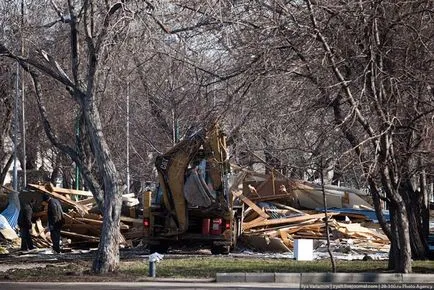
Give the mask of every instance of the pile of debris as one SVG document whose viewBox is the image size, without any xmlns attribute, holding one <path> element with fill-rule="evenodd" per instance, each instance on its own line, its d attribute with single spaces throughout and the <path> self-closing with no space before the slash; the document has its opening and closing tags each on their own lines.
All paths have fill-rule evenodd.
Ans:
<svg viewBox="0 0 434 290">
<path fill-rule="evenodd" d="M 388 238 L 381 230 L 376 220 L 375 212 L 370 205 L 369 197 L 358 190 L 329 185 L 324 187 L 310 183 L 292 180 L 282 176 L 276 175 L 272 172 L 268 175 L 245 171 L 242 186 L 232 190 L 233 195 L 239 198 L 244 202 L 246 207 L 243 225 L 243 240 L 251 247 L 262 252 L 291 252 L 294 247 L 294 241 L 298 239 L 327 240 L 326 217 L 329 230 L 329 237 L 335 249 L 341 249 L 341 252 L 352 250 L 363 254 L 377 252 L 388 252 L 390 244 Z M 328 209 L 324 211 L 324 194 Z"/>
<path fill-rule="evenodd" d="M 62 228 L 61 234 L 63 239 L 63 243 L 64 249 L 86 247 L 94 247 L 98 245 L 100 238 L 103 220 L 103 216 L 96 207 L 94 198 L 90 191 L 77 190 L 55 187 L 51 183 L 45 184 L 28 184 L 29 190 L 19 193 L 21 198 L 24 202 L 32 200 L 36 201 L 33 215 L 35 222 L 32 226 L 32 238 L 36 247 L 41 248 L 45 248 L 50 247 L 52 243 L 48 229 L 43 225 L 47 225 L 47 205 L 41 202 L 44 194 L 57 199 L 61 202 L 64 212 L 65 223 Z M 143 235 L 142 219 L 138 219 L 137 212 L 139 202 L 137 198 L 132 198 L 131 194 L 125 194 L 123 197 L 123 202 L 125 209 L 121 217 L 120 231 L 121 245 L 126 246 L 130 246 L 140 240 Z M 19 240 L 17 234 L 12 229 L 16 227 L 16 222 L 18 214 L 1 224 L 7 224 L 11 231 L 1 231 L 2 235 L 6 240 L 13 241 Z M 4 186 L 3 188 L 10 196 L 14 196 L 14 191 Z M 14 203 L 9 200 L 9 206 L 13 207 Z M 19 208 L 16 201 L 15 207 L 19 213 Z M 19 194 L 15 192 L 16 197 Z"/>
<path fill-rule="evenodd" d="M 242 238 L 247 245 L 257 251 L 279 253 L 293 251 L 295 240 L 306 239 L 321 241 L 316 245 L 320 247 L 327 238 L 326 215 L 330 238 L 334 247 L 342 252 L 354 251 L 360 253 L 389 252 L 389 241 L 379 227 L 368 195 L 355 189 L 328 185 L 323 187 L 315 184 L 290 179 L 274 173 L 266 174 L 243 170 L 231 190 L 233 195 L 245 204 L 245 208 L 242 227 Z M 22 199 L 35 199 L 40 205 L 44 194 L 54 197 L 61 202 L 65 212 L 65 222 L 61 233 L 64 240 L 64 248 L 94 247 L 98 245 L 102 229 L 103 217 L 96 206 L 93 196 L 89 191 L 77 190 L 55 187 L 49 184 L 28 184 L 30 190 L 20 193 Z M 143 223 L 139 213 L 141 204 L 135 194 L 124 194 L 121 220 L 121 245 L 132 246 L 139 243 L 144 235 Z M 50 247 L 51 243 L 49 233 L 46 228 L 46 205 L 33 213 L 36 220 L 32 232 L 34 242 L 37 247 Z M 12 230 L 16 225 L 17 213 L 12 206 L 9 221 Z M 7 239 L 13 240 L 19 238 L 14 231 L 7 230 L 10 235 Z M 6 229 L 1 232 L 5 236 Z M 325 208 L 324 195 L 327 204 Z"/>
</svg>

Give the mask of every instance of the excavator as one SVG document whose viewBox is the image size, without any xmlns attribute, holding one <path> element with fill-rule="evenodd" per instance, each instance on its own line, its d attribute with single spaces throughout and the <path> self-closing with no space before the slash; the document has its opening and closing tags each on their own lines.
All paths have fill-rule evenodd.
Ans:
<svg viewBox="0 0 434 290">
<path fill-rule="evenodd" d="M 211 254 L 227 254 L 236 247 L 237 240 L 240 235 L 244 208 L 242 203 L 231 192 L 231 188 L 233 177 L 227 151 L 226 137 L 218 124 L 212 124 L 209 128 L 204 127 L 194 132 L 174 146 L 170 150 L 156 158 L 155 165 L 158 173 L 159 183 L 156 190 L 145 192 L 143 203 L 144 242 L 151 252 L 166 253 L 169 247 L 177 245 L 182 246 L 198 245 L 211 248 Z"/>
</svg>

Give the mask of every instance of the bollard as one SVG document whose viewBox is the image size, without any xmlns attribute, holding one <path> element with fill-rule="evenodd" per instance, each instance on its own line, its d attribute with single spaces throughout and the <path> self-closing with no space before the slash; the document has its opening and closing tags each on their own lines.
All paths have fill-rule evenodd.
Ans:
<svg viewBox="0 0 434 290">
<path fill-rule="evenodd" d="M 155 278 L 156 276 L 156 265 L 155 261 L 149 261 L 149 277 L 151 277 Z"/>
<path fill-rule="evenodd" d="M 149 277 L 151 277 L 155 278 L 156 276 L 156 262 L 159 262 L 165 256 L 160 254 L 156 252 L 150 255 L 149 256 Z"/>
</svg>

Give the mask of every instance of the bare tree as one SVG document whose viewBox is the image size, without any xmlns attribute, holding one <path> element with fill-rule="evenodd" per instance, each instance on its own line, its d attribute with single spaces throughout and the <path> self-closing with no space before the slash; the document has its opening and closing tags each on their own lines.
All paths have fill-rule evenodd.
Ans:
<svg viewBox="0 0 434 290">
<path fill-rule="evenodd" d="M 11 131 L 11 126 L 13 119 L 13 109 L 14 105 L 13 96 L 14 95 L 12 83 L 13 77 L 11 72 L 12 66 L 11 62 L 6 62 L 2 61 L 2 65 L 0 67 L 0 100 L 1 104 L 0 115 L 3 121 L 0 127 L 0 169 L 1 167 L 0 176 L 0 183 L 3 184 L 6 177 L 8 171 L 11 165 L 13 160 L 13 156 L 11 148 L 7 148 L 8 142 L 10 145 L 11 137 L 10 135 Z"/>
<path fill-rule="evenodd" d="M 13 58 L 20 62 L 21 66 L 31 75 L 33 82 L 39 109 L 47 136 L 54 145 L 69 156 L 81 169 L 87 186 L 93 193 L 104 214 L 104 219 L 102 233 L 97 255 L 93 264 L 93 271 L 97 273 L 111 272 L 117 269 L 119 261 L 119 233 L 121 198 L 118 173 L 111 157 L 110 150 L 103 131 L 98 105 L 98 74 L 99 62 L 104 60 L 110 53 L 105 46 L 107 39 L 113 36 L 113 19 L 123 22 L 125 14 L 129 12 L 121 2 L 113 5 L 101 5 L 86 0 L 80 5 L 68 3 L 60 9 L 53 0 L 50 5 L 59 17 L 46 27 L 50 27 L 58 23 L 66 25 L 69 29 L 69 46 L 70 56 L 69 60 L 62 59 L 56 60 L 54 56 L 45 50 L 34 48 L 28 57 L 21 56 L 8 49 L 5 43 L 0 44 L 1 55 Z M 96 161 L 96 171 L 88 167 L 86 154 L 84 150 L 80 151 L 59 139 L 56 133 L 52 128 L 43 97 L 45 93 L 42 84 L 48 80 L 59 83 L 65 88 L 72 99 L 79 107 L 82 117 L 81 125 L 86 137 L 82 141 L 89 146 L 90 152 Z M 69 67 L 67 71 L 62 66 Z"/>
<path fill-rule="evenodd" d="M 432 125 L 429 121 L 433 114 L 432 93 L 427 88 L 432 81 L 423 74 L 415 64 L 424 65 L 433 56 L 428 53 L 428 31 L 432 31 L 433 23 L 420 21 L 430 16 L 432 3 L 428 1 L 418 1 L 411 4 L 398 2 L 393 4 L 380 3 L 349 3 L 338 6 L 338 11 L 328 10 L 306 1 L 312 34 L 321 45 L 327 59 L 329 70 L 334 76 L 340 89 L 330 103 L 334 111 L 337 124 L 354 149 L 360 160 L 376 206 L 377 214 L 381 216 L 379 204 L 381 198 L 388 202 L 392 218 L 390 227 L 382 222 L 383 228 L 391 241 L 390 267 L 399 272 L 411 272 L 411 255 L 415 258 L 423 258 L 427 255 L 426 234 L 422 232 L 422 220 L 429 217 L 420 215 L 425 206 L 422 202 L 422 193 L 416 189 L 420 186 L 414 180 L 432 161 L 422 164 L 416 161 L 427 158 L 429 150 L 426 132 Z M 331 30 L 332 24 L 336 24 L 337 19 L 344 24 L 341 28 L 345 31 L 345 24 L 359 29 L 358 34 L 338 35 Z M 359 45 L 342 45 L 345 38 Z M 357 22 L 353 16 L 354 10 L 360 14 Z M 432 67 L 425 67 L 432 71 Z"/>
<path fill-rule="evenodd" d="M 390 268 L 403 273 L 411 272 L 411 258 L 425 258 L 427 251 L 426 239 L 427 207 L 425 188 L 422 176 L 432 174 L 432 140 L 428 134 L 432 129 L 433 106 L 432 77 L 432 38 L 430 34 L 433 29 L 432 12 L 433 1 L 394 2 L 360 1 L 323 1 L 319 2 L 303 1 L 216 1 L 210 6 L 194 1 L 183 1 L 180 6 L 203 18 L 192 26 L 200 28 L 218 26 L 221 31 L 227 31 L 225 44 L 233 62 L 238 64 L 237 70 L 247 76 L 256 76 L 256 83 L 271 75 L 281 77 L 282 83 L 281 88 L 290 82 L 304 80 L 300 94 L 308 100 L 301 103 L 299 114 L 309 112 L 311 127 L 295 122 L 308 143 L 292 143 L 302 151 L 305 147 L 310 157 L 323 156 L 347 168 L 356 167 L 362 174 L 364 182 L 369 188 L 383 229 L 391 241 Z M 387 201 L 393 221 L 386 223 L 382 215 L 381 201 Z M 279 93 L 279 85 L 275 85 L 273 97 L 264 99 L 265 104 L 285 94 Z M 266 147 L 276 149 L 269 134 L 261 143 Z M 280 100 L 295 106 L 300 99 L 293 96 Z M 263 130 L 270 122 L 271 114 L 258 123 Z M 268 132 L 286 132 L 277 126 L 270 126 Z M 245 139 L 251 140 L 247 129 Z M 261 102 L 257 95 L 255 100 Z"/>
<path fill-rule="evenodd" d="M 105 4 L 89 1 L 78 2 L 73 6 L 60 0 L 47 2 L 48 9 L 38 12 L 29 28 L 36 37 L 27 56 L 16 53 L 16 41 L 2 40 L 1 54 L 19 61 L 32 77 L 39 111 L 49 140 L 81 168 L 86 183 L 105 213 L 103 235 L 93 270 L 99 273 L 116 269 L 119 257 L 117 236 L 120 210 L 120 172 L 125 172 L 125 137 L 126 97 L 128 93 L 131 106 L 131 143 L 134 174 L 141 178 L 152 178 L 151 164 L 153 153 L 164 150 L 196 123 L 211 119 L 223 121 L 230 134 L 229 141 L 237 147 L 235 153 L 260 150 L 265 152 L 267 162 L 291 176 L 316 178 L 322 175 L 308 170 L 322 159 L 328 168 L 341 171 L 333 179 L 369 187 L 383 228 L 392 243 L 390 267 L 399 272 L 411 272 L 411 257 L 422 258 L 426 255 L 427 209 L 427 184 L 432 176 L 432 138 L 433 92 L 432 29 L 432 1 L 345 1 L 201 1 L 187 0 L 142 2 L 134 1 Z M 388 202 L 393 219 L 389 226 L 382 217 L 381 201 Z M 65 113 L 55 106 L 59 103 L 75 109 Z M 74 131 L 77 120 L 81 131 L 76 140 Z M 52 121 L 65 118 L 65 126 Z M 31 2 L 33 9 L 41 4 Z"/>
</svg>

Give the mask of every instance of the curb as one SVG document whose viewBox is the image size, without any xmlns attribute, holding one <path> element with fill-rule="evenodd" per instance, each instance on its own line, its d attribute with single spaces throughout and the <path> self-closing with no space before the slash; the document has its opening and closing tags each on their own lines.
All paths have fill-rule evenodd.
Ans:
<svg viewBox="0 0 434 290">
<path fill-rule="evenodd" d="M 201 278 L 203 279 L 197 278 L 162 278 L 154 277 L 156 278 L 150 277 L 142 277 L 144 278 L 139 278 L 134 281 L 137 282 L 164 282 L 183 283 L 205 283 L 216 282 L 216 278 Z"/>
<path fill-rule="evenodd" d="M 434 284 L 434 274 L 415 274 L 385 273 L 217 273 L 216 276 L 215 282 L 220 283 L 274 283 L 286 283 L 302 285 L 317 284 L 335 284 L 356 283 L 379 284 L 383 283 L 404 284 Z"/>
</svg>

